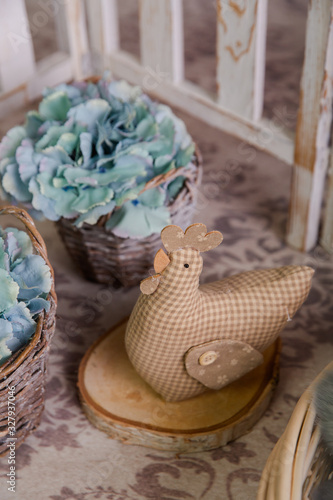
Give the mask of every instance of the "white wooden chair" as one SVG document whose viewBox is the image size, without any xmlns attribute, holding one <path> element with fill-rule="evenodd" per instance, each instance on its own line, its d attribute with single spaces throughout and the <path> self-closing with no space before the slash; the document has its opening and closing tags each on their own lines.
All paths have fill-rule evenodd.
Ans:
<svg viewBox="0 0 333 500">
<path fill-rule="evenodd" d="M 330 137 L 332 122 L 333 67 L 333 0 L 313 0 L 309 2 L 305 47 L 305 57 L 300 92 L 300 101 L 297 128 L 294 138 L 286 131 L 276 127 L 273 121 L 262 118 L 264 80 L 267 0 L 217 0 L 217 95 L 213 97 L 201 88 L 184 79 L 182 0 L 139 0 L 141 61 L 120 49 L 117 7 L 117 0 L 43 0 L 39 2 L 40 10 L 34 15 L 32 28 L 40 27 L 52 16 L 56 24 L 59 51 L 36 64 L 27 18 L 24 0 L 0 0 L 0 116 L 4 116 L 13 106 L 18 106 L 39 96 L 43 87 L 109 69 L 115 77 L 124 78 L 133 83 L 145 86 L 154 74 L 159 84 L 150 89 L 153 94 L 215 126 L 283 160 L 293 166 L 293 174 L 287 242 L 296 248 L 307 251 L 314 247 L 318 240 L 324 189 L 330 158 Z M 333 251 L 333 175 L 330 175 L 324 220 L 320 241 L 327 250 Z"/>
</svg>

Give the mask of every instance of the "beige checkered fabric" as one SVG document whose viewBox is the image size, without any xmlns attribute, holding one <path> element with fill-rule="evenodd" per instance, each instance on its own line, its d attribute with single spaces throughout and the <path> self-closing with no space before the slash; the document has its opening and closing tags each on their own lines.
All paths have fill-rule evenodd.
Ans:
<svg viewBox="0 0 333 500">
<path fill-rule="evenodd" d="M 163 272 L 157 290 L 151 295 L 141 294 L 129 320 L 125 339 L 128 355 L 137 372 L 167 401 L 177 401 L 198 395 L 208 389 L 204 385 L 190 376 L 186 370 L 184 360 L 185 353 L 192 347 L 203 343 L 220 339 L 231 339 L 245 342 L 258 351 L 262 351 L 274 341 L 287 322 L 301 305 L 309 293 L 313 269 L 303 266 L 287 266 L 274 269 L 245 272 L 220 281 L 204 285 L 199 287 L 199 278 L 202 268 L 202 258 L 197 250 L 185 248 L 169 254 L 170 263 Z"/>
</svg>

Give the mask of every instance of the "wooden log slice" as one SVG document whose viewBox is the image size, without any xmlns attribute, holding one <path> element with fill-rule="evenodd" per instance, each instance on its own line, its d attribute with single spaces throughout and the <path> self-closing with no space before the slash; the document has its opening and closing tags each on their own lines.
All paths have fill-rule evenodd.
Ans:
<svg viewBox="0 0 333 500">
<path fill-rule="evenodd" d="M 248 432 L 264 413 L 269 404 L 278 380 L 278 367 L 281 342 L 280 338 L 264 352 L 264 363 L 240 379 L 218 391 L 209 391 L 201 395 L 184 401 L 172 403 L 163 400 L 137 373 L 127 357 L 124 342 L 124 336 L 127 322 L 122 322 L 102 337 L 87 351 L 80 365 L 78 386 L 83 409 L 90 421 L 98 428 L 114 438 L 129 444 L 141 445 L 152 448 L 180 453 L 209 450 L 222 446 Z"/>
</svg>

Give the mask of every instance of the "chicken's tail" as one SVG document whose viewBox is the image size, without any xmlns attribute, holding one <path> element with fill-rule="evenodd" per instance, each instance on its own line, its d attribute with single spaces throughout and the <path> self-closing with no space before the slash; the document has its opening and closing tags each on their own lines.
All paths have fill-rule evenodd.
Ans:
<svg viewBox="0 0 333 500">
<path fill-rule="evenodd" d="M 279 286 L 277 287 L 281 294 L 281 299 L 286 305 L 286 313 L 289 321 L 306 299 L 309 293 L 311 286 L 311 280 L 314 273 L 314 269 L 307 266 L 291 265 L 278 268 L 275 270 L 277 274 L 276 279 Z"/>
</svg>

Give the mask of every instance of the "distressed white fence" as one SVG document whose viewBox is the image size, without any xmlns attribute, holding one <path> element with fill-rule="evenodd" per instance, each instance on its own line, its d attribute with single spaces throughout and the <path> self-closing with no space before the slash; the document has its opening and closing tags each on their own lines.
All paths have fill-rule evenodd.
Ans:
<svg viewBox="0 0 333 500">
<path fill-rule="evenodd" d="M 300 92 L 300 105 L 295 138 L 274 121 L 262 118 L 265 60 L 267 0 L 217 0 L 217 92 L 214 96 L 184 79 L 183 21 L 182 0 L 139 0 L 141 60 L 120 49 L 117 7 L 117 0 L 39 0 L 40 9 L 30 21 L 31 33 L 45 24 L 50 16 L 55 19 L 59 51 L 36 64 L 23 0 L 0 0 L 0 116 L 5 114 L 12 106 L 18 106 L 40 95 L 42 87 L 110 69 L 115 76 L 140 85 L 151 93 L 262 150 L 266 151 L 292 165 L 294 170 L 292 186 L 287 241 L 300 250 L 309 250 L 317 243 L 325 182 L 327 175 L 330 152 L 329 146 L 332 121 L 333 53 L 333 0 L 311 0 L 309 6 L 305 46 L 305 57 Z M 333 251 L 333 176 L 331 174 L 321 241 L 326 248 Z"/>
</svg>

